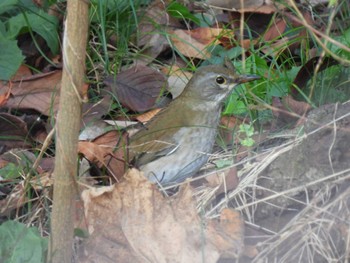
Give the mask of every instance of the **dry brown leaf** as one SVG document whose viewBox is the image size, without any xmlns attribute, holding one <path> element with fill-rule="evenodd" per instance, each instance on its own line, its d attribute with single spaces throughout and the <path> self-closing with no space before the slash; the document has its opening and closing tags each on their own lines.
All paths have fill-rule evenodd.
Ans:
<svg viewBox="0 0 350 263">
<path fill-rule="evenodd" d="M 282 127 L 289 126 L 298 124 L 302 124 L 305 120 L 304 114 L 306 114 L 312 107 L 305 102 L 300 102 L 296 101 L 289 95 L 285 98 L 280 99 L 280 98 L 273 97 L 272 102 L 272 113 L 275 117 L 273 124 L 273 129 L 277 129 Z M 292 110 L 293 108 L 298 111 L 296 112 Z"/>
<path fill-rule="evenodd" d="M 286 108 L 297 114 L 301 116 L 305 115 L 306 113 L 312 109 L 311 105 L 306 102 L 300 101 L 295 100 L 291 95 L 290 95 L 283 97 L 282 100 Z"/>
<path fill-rule="evenodd" d="M 1 90 L 0 99 L 0 107 L 5 106 L 11 94 L 12 84 L 12 82 L 9 82 L 9 84 L 7 88 L 6 90 L 6 88 Z"/>
<path fill-rule="evenodd" d="M 235 167 L 229 167 L 223 170 L 220 170 L 220 172 L 210 174 L 210 175 L 204 177 L 203 179 L 205 179 L 206 183 L 201 183 L 208 187 L 213 188 L 214 188 L 218 186 L 220 187 L 216 190 L 215 195 L 218 196 L 223 193 L 227 193 L 229 191 L 236 189 L 239 183 L 239 179 L 237 173 L 237 168 Z M 196 186 L 196 185 L 195 181 L 192 185 Z"/>
<path fill-rule="evenodd" d="M 17 209 L 21 208 L 24 204 L 28 202 L 28 196 L 25 191 L 27 191 L 23 185 L 19 183 L 12 189 L 11 193 L 7 195 L 8 196 L 4 199 L 0 200 L 0 216 L 9 216 L 11 212 L 15 209 Z"/>
<path fill-rule="evenodd" d="M 257 248 L 255 247 L 257 246 L 248 245 L 246 246 L 245 246 L 243 254 L 248 257 L 250 258 L 254 258 L 257 254 L 258 255 L 259 252 Z"/>
<path fill-rule="evenodd" d="M 21 80 L 22 79 L 32 76 L 31 70 L 25 65 L 21 65 L 15 74 L 11 79 L 11 81 Z"/>
<path fill-rule="evenodd" d="M 166 3 L 163 1 L 155 0 L 148 6 L 138 26 L 138 32 L 140 33 L 140 37 L 138 39 L 137 45 L 143 48 L 143 59 L 148 61 L 153 59 L 157 57 L 162 52 L 170 47 L 169 41 L 164 33 L 168 28 L 177 28 L 181 26 L 180 21 L 168 15 L 166 11 Z"/>
<path fill-rule="evenodd" d="M 276 118 L 276 124 L 274 125 L 280 126 L 286 124 L 284 123 L 292 124 L 298 121 L 301 122 L 305 119 L 304 118 L 305 114 L 313 108 L 307 103 L 302 101 L 297 101 L 293 99 L 291 95 L 287 95 L 289 96 L 286 96 L 281 99 L 277 98 L 273 98 L 272 103 L 273 109 L 272 107 L 272 112 L 273 114 Z"/>
<path fill-rule="evenodd" d="M 126 160 L 128 155 L 126 148 L 128 137 L 128 133 L 123 133 L 119 131 L 113 130 L 102 135 L 97 138 L 93 141 L 95 144 L 100 145 L 106 149 L 109 149 L 112 153 L 105 156 L 103 164 L 105 165 L 109 173 L 114 179 L 114 181 L 119 181 L 124 175 L 127 164 Z"/>
<path fill-rule="evenodd" d="M 233 116 L 223 116 L 220 121 L 219 132 L 220 137 L 227 145 L 232 144 L 232 142 L 234 141 L 233 134 L 234 136 L 234 131 L 237 130 L 239 125 L 242 124 L 243 121 Z"/>
<path fill-rule="evenodd" d="M 40 169 L 45 172 L 53 172 L 54 168 L 55 158 L 53 157 L 45 157 L 40 160 L 40 164 L 38 169 Z"/>
<path fill-rule="evenodd" d="M 241 13 L 245 12 L 246 13 L 253 13 L 270 14 L 274 13 L 279 9 L 274 5 L 262 5 L 260 6 L 253 6 L 241 8 L 240 7 L 237 11 Z M 281 5 L 280 7 L 282 7 Z"/>
<path fill-rule="evenodd" d="M 44 188 L 52 186 L 54 181 L 52 177 L 52 173 L 45 172 L 45 173 L 35 176 L 34 178 L 30 180 L 30 183 L 33 188 L 33 189 L 37 190 L 41 190 Z"/>
<path fill-rule="evenodd" d="M 6 113 L 0 113 L 0 148 L 1 148 L 0 152 L 5 152 L 11 149 L 16 148 L 27 148 L 31 147 L 31 141 L 28 135 L 28 131 L 27 124 L 20 118 L 16 116 Z"/>
<path fill-rule="evenodd" d="M 188 57 L 194 58 L 205 59 L 210 58 L 210 53 L 207 49 L 208 46 L 212 44 L 214 45 L 219 43 L 219 36 L 225 36 L 229 35 L 233 36 L 233 32 L 229 30 L 226 30 L 218 28 L 211 28 L 207 27 L 207 28 L 202 27 L 192 30 L 182 30 L 180 29 L 172 31 L 171 39 L 174 45 L 179 52 Z"/>
<path fill-rule="evenodd" d="M 134 117 L 140 122 L 143 123 L 147 122 L 155 116 L 161 109 L 157 109 L 159 108 L 155 109 L 154 109 L 142 114 L 137 116 L 138 117 Z"/>
<path fill-rule="evenodd" d="M 282 38 L 275 41 L 270 45 L 267 45 L 262 48 L 263 53 L 267 54 L 274 57 L 277 57 L 282 53 L 289 49 L 289 43 L 292 42 L 292 38 L 288 37 L 282 37 Z"/>
<path fill-rule="evenodd" d="M 285 20 L 281 19 L 278 19 L 272 23 L 267 31 L 263 36 L 264 41 L 270 41 L 275 39 L 281 37 L 285 30 L 287 25 Z"/>
<path fill-rule="evenodd" d="M 229 209 L 223 210 L 220 220 L 209 220 L 205 223 L 197 213 L 195 204 L 192 198 L 192 192 L 189 186 L 182 188 L 176 196 L 170 197 L 164 197 L 155 185 L 151 184 L 138 170 L 132 169 L 125 176 L 125 181 L 113 186 L 94 189 L 84 191 L 82 195 L 90 236 L 80 248 L 78 262 L 115 262 L 116 258 L 120 262 L 144 262 L 161 263 L 170 262 L 174 263 L 181 262 L 203 262 L 203 255 L 208 263 L 215 263 L 222 254 L 231 258 L 237 257 L 243 250 L 243 224 L 239 213 Z"/>
<path fill-rule="evenodd" d="M 0 155 L 0 169 L 6 166 L 9 162 L 10 161 L 4 160 L 2 159 Z"/>
<path fill-rule="evenodd" d="M 159 97 L 161 90 L 167 87 L 166 77 L 160 72 L 150 67 L 139 65 L 133 67 L 120 72 L 117 76 L 108 76 L 104 81 L 104 82 L 113 94 L 117 96 L 119 102 L 125 107 L 134 111 L 141 112 L 149 110 L 154 107 L 156 102 Z"/>
<path fill-rule="evenodd" d="M 241 13 L 246 12 L 253 13 L 270 14 L 275 12 L 279 9 L 283 9 L 284 7 L 285 6 L 275 1 L 269 0 L 243 0 L 245 1 L 237 0 L 207 0 L 206 3 L 210 5 L 211 5 L 228 9 L 234 9 Z M 242 5 L 243 2 L 243 7 Z"/>
<path fill-rule="evenodd" d="M 78 144 L 78 152 L 83 154 L 84 155 L 86 159 L 93 163 L 100 163 L 104 165 L 105 165 L 104 160 L 106 155 L 112 154 L 112 148 L 107 146 L 108 147 L 104 147 L 93 142 L 83 141 L 79 141 Z"/>
<path fill-rule="evenodd" d="M 62 73 L 60 70 L 52 71 L 54 72 L 39 74 L 25 78 L 24 78 L 19 81 L 14 81 L 11 91 L 11 95 L 7 102 L 4 106 L 8 108 L 21 109 L 32 109 L 36 110 L 41 113 L 48 116 L 52 113 L 57 111 L 58 103 L 58 93 L 60 89 L 60 84 Z M 4 94 L 8 89 L 8 85 L 0 85 L 0 94 Z"/>
<path fill-rule="evenodd" d="M 78 151 L 84 155 L 86 159 L 95 164 L 99 167 L 105 167 L 111 177 L 112 181 L 116 182 L 120 180 L 125 172 L 127 162 L 125 161 L 127 158 L 127 151 L 126 147 L 127 143 L 127 133 L 115 130 L 111 130 L 113 131 L 106 132 L 96 138 L 92 141 L 79 141 L 78 146 Z"/>
<path fill-rule="evenodd" d="M 110 110 L 110 106 L 112 102 L 112 98 L 110 94 L 103 94 L 103 92 L 102 91 L 103 98 L 97 102 L 93 103 L 92 102 L 84 103 L 83 106 L 82 111 L 83 121 L 86 125 L 100 119 L 104 115 Z"/>
</svg>

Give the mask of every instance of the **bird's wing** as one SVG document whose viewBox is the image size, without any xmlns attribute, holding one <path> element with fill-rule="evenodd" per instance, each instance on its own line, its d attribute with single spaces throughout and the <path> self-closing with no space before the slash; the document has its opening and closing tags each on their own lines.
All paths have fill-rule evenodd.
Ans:
<svg viewBox="0 0 350 263">
<path fill-rule="evenodd" d="M 174 108 L 176 109 L 185 107 L 182 102 L 173 101 L 171 105 L 158 113 L 145 127 L 145 129 L 139 131 L 130 138 L 129 151 L 129 159 L 134 166 L 139 167 L 145 164 L 172 153 L 179 147 L 179 138 L 185 133 L 188 120 L 188 114 L 183 114 L 183 116 L 175 122 L 174 121 L 173 117 L 176 116 L 177 112 L 172 113 Z"/>
<path fill-rule="evenodd" d="M 158 139 L 154 139 L 146 142 L 138 143 L 138 141 L 133 141 L 129 147 L 129 156 L 132 163 L 137 167 L 143 166 L 142 165 L 153 161 L 159 158 L 170 154 L 177 150 L 177 148 L 180 146 L 174 142 L 167 140 Z"/>
</svg>

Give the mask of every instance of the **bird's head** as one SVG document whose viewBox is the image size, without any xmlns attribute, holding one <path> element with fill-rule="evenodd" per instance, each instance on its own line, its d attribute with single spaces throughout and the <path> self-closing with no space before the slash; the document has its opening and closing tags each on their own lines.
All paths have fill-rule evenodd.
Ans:
<svg viewBox="0 0 350 263">
<path fill-rule="evenodd" d="M 240 84 L 258 79 L 260 79 L 260 77 L 256 75 L 241 75 L 236 73 L 234 67 L 230 61 L 227 59 L 223 65 L 216 65 L 204 66 L 198 69 L 189 82 L 186 87 L 181 96 L 186 97 L 191 99 L 195 99 L 207 101 L 216 101 L 221 102 L 225 100 L 225 99 L 236 86 Z"/>
</svg>

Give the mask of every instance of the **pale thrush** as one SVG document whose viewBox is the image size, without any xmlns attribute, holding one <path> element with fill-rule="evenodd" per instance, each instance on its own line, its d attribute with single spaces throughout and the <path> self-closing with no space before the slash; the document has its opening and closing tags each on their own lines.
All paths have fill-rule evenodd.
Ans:
<svg viewBox="0 0 350 263">
<path fill-rule="evenodd" d="M 254 75 L 237 75 L 231 61 L 226 60 L 224 65 L 213 65 L 200 67 L 193 76 L 186 86 L 181 95 L 174 100 L 145 125 L 144 129 L 140 130 L 130 139 L 129 156 L 132 164 L 137 168 L 144 172 L 145 176 L 152 182 L 158 182 L 163 186 L 167 186 L 184 181 L 185 179 L 194 175 L 207 161 L 212 151 L 215 141 L 223 103 L 233 89 L 233 88 L 242 83 L 258 79 L 261 77 Z"/>
</svg>

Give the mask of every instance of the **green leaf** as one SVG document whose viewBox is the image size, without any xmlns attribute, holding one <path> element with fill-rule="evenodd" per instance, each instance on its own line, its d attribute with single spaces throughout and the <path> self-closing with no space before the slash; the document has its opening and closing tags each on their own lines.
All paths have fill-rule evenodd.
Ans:
<svg viewBox="0 0 350 263">
<path fill-rule="evenodd" d="M 234 114 L 237 115 L 242 114 L 246 112 L 247 112 L 247 106 L 244 104 L 245 103 L 239 100 L 235 100 L 237 101 L 230 101 L 227 105 L 223 113 L 225 115 L 230 115 Z"/>
<path fill-rule="evenodd" d="M 0 50 L 2 51 L 2 55 L 0 57 L 0 79 L 3 80 L 9 80 L 16 72 L 23 61 L 24 60 L 24 56 L 22 54 L 21 50 L 18 48 L 16 40 L 3 40 L 1 41 L 0 42 Z"/>
<path fill-rule="evenodd" d="M 21 33 L 28 32 L 29 27 L 35 32 L 44 38 L 52 53 L 55 54 L 58 52 L 58 34 L 57 32 L 58 22 L 57 18 L 46 13 L 42 10 L 40 10 L 36 13 L 29 13 L 25 12 L 12 17 L 7 21 L 8 27 L 7 35 L 7 39 L 14 39 Z"/>
<path fill-rule="evenodd" d="M 234 59 L 238 57 L 242 54 L 243 48 L 239 47 L 234 47 L 230 49 L 224 52 L 226 53 L 224 55 L 228 57 L 230 60 Z"/>
<path fill-rule="evenodd" d="M 190 11 L 183 5 L 175 1 L 174 1 L 168 5 L 167 10 L 166 10 L 168 14 L 175 18 L 178 18 L 187 19 L 191 21 L 192 21 L 198 25 L 200 25 L 200 21 L 197 17 L 190 13 Z"/>
<path fill-rule="evenodd" d="M 74 236 L 82 238 L 88 238 L 89 236 L 89 235 L 88 231 L 80 228 L 75 228 L 74 231 Z"/>
<path fill-rule="evenodd" d="M 214 162 L 217 168 L 221 169 L 222 168 L 229 166 L 233 164 L 233 160 L 224 160 L 220 159 L 215 161 Z"/>
<path fill-rule="evenodd" d="M 193 15 L 199 19 L 199 24 L 196 24 L 200 27 L 210 27 L 215 21 L 215 17 L 212 15 L 205 13 L 198 13 Z"/>
<path fill-rule="evenodd" d="M 201 65 L 202 66 L 214 64 L 213 65 L 219 64 L 223 64 L 226 57 L 232 60 L 236 58 L 242 54 L 242 50 L 244 50 L 240 47 L 235 47 L 228 50 L 227 50 L 223 47 L 219 45 L 214 45 L 216 46 L 208 46 L 207 50 L 211 53 L 211 57 L 203 62 Z"/>
<path fill-rule="evenodd" d="M 17 178 L 21 176 L 20 172 L 22 169 L 14 164 L 15 163 L 9 163 L 4 167 L 0 169 L 0 177 L 4 178 L 5 179 L 13 179 Z"/>
<path fill-rule="evenodd" d="M 24 224 L 14 221 L 5 221 L 0 227 L 0 235 L 1 239 L 0 246 L 0 262 L 5 263 L 19 263 L 23 262 L 30 263 L 36 263 L 45 262 L 45 256 L 47 251 L 48 243 L 47 239 L 41 237 L 37 228 L 33 227 L 27 228 Z"/>
<path fill-rule="evenodd" d="M 5 37 L 6 33 L 6 29 L 5 25 L 1 20 L 0 23 L 0 40 L 4 40 L 6 39 Z"/>
<path fill-rule="evenodd" d="M 0 3 L 0 14 L 4 13 L 16 6 L 19 2 L 19 0 L 1 0 Z"/>
<path fill-rule="evenodd" d="M 240 141 L 240 142 L 243 146 L 250 147 L 254 145 L 255 143 L 255 141 L 251 138 L 247 138 Z"/>
<path fill-rule="evenodd" d="M 330 43 L 328 43 L 328 47 L 331 51 L 344 58 L 349 59 L 350 59 L 350 52 L 349 52 L 334 44 Z M 348 47 L 350 46 L 350 28 L 348 28 L 339 36 L 334 38 L 334 39 Z"/>
<path fill-rule="evenodd" d="M 239 125 L 239 130 L 240 132 L 245 133 L 246 136 L 249 137 L 253 135 L 254 133 L 254 127 L 252 125 L 246 124 L 243 124 Z"/>
<path fill-rule="evenodd" d="M 333 7 L 337 4 L 338 0 L 329 0 L 328 6 L 329 8 Z"/>
</svg>

